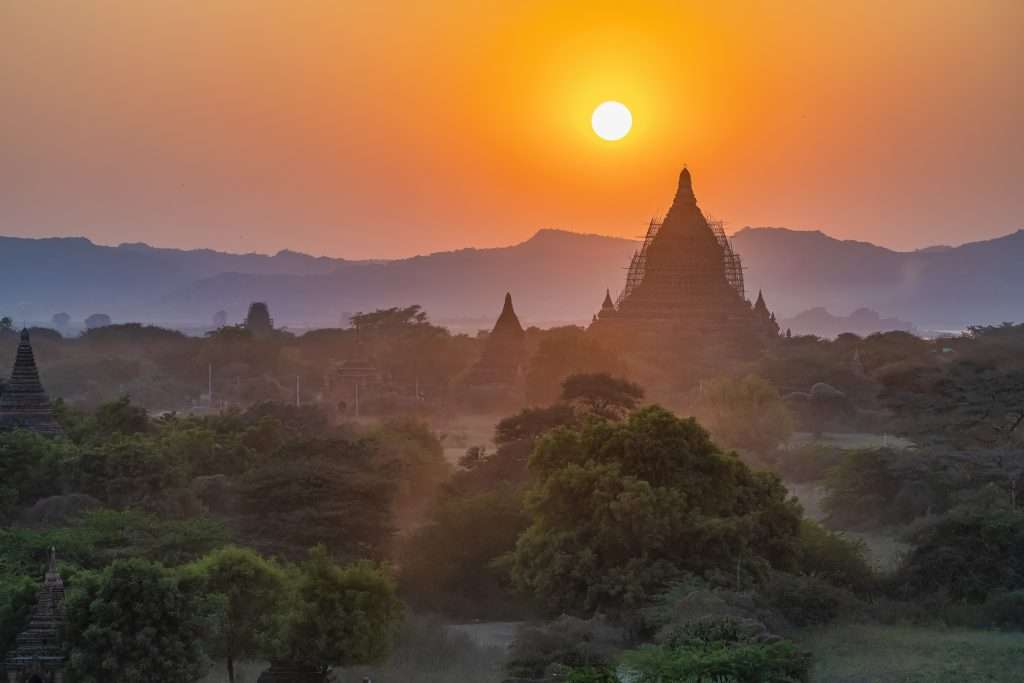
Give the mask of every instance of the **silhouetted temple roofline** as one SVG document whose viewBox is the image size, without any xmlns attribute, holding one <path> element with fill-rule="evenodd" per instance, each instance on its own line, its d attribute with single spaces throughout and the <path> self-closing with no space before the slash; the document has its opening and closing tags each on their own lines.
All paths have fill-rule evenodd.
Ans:
<svg viewBox="0 0 1024 683">
<path fill-rule="evenodd" d="M 28 330 L 23 328 L 9 381 L 4 385 L 0 400 L 0 429 L 12 429 L 21 428 L 45 434 L 57 435 L 63 432 L 54 418 L 50 400 L 41 383 Z"/>
<path fill-rule="evenodd" d="M 51 547 L 43 585 L 37 593 L 37 599 L 28 624 L 16 639 L 14 648 L 8 653 L 4 667 L 7 680 L 16 682 L 37 680 L 53 683 L 64 681 L 65 655 L 63 648 L 63 635 L 65 619 L 64 602 L 64 584 L 57 568 L 55 549 Z"/>
<path fill-rule="evenodd" d="M 696 204 L 696 199 L 692 184 L 692 178 L 688 168 L 684 166 L 680 174 L 676 194 L 673 201 L 673 205 L 678 204 Z"/>
<path fill-rule="evenodd" d="M 524 331 L 519 319 L 514 309 L 511 295 L 508 291 L 505 296 L 503 308 L 491 332 L 492 335 L 501 334 L 506 334 L 523 335 Z"/>
</svg>

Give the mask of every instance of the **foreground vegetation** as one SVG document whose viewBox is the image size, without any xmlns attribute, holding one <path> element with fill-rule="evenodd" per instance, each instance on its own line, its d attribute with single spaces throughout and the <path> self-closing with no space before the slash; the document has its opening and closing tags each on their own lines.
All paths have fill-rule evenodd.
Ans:
<svg viewBox="0 0 1024 683">
<path fill-rule="evenodd" d="M 0 434 L 0 648 L 7 651 L 28 616 L 49 547 L 56 545 L 67 584 L 69 680 L 123 680 L 192 681 L 208 675 L 248 681 L 269 662 L 299 665 L 346 680 L 372 674 L 375 681 L 520 680 L 608 683 L 621 675 L 636 681 L 723 680 L 757 683 L 790 681 L 1007 680 L 1024 624 L 1024 475 L 1016 387 L 1024 329 L 982 328 L 949 343 L 950 354 L 903 333 L 861 339 L 785 339 L 755 364 L 677 396 L 697 418 L 649 402 L 640 384 L 601 372 L 567 373 L 563 345 L 583 343 L 572 331 L 553 335 L 534 352 L 560 369 L 534 376 L 537 401 L 498 421 L 490 444 L 470 444 L 455 468 L 445 461 L 441 434 L 412 416 L 346 423 L 319 406 L 257 401 L 213 415 L 153 414 L 125 396 L 86 410 L 58 407 L 66 438 L 53 440 L 22 432 Z M 525 621 L 507 655 L 478 647 L 442 626 L 449 621 Z M 906 437 L 892 446 L 845 448 L 813 437 L 827 429 L 864 430 L 874 425 Z M 374 320 L 381 340 L 424 334 L 425 320 L 389 311 Z M 126 632 L 151 634 L 170 654 L 160 671 L 123 643 Z M 902 550 L 883 565 L 871 561 L 861 539 L 883 534 Z M 837 386 L 794 392 L 814 376 Z M 791 491 L 821 494 L 806 511 Z"/>
</svg>

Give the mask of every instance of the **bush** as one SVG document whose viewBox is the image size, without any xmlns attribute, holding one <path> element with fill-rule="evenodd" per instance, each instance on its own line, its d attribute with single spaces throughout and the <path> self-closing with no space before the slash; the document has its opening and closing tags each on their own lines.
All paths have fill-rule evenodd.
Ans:
<svg viewBox="0 0 1024 683">
<path fill-rule="evenodd" d="M 631 681 L 635 683 L 663 683 L 667 681 L 683 683 L 795 683 L 809 680 L 810 655 L 799 650 L 790 642 L 757 643 L 717 640 L 697 643 L 678 648 L 651 646 L 625 654 L 622 667 L 629 672 Z"/>
<path fill-rule="evenodd" d="M 996 627 L 1017 630 L 1024 630 L 1024 590 L 1018 590 L 1003 593 L 999 593 L 989 597 L 984 606 L 987 619 L 990 625 Z"/>
<path fill-rule="evenodd" d="M 802 573 L 820 578 L 834 585 L 859 593 L 870 592 L 876 584 L 874 574 L 866 559 L 864 542 L 847 538 L 841 534 L 824 528 L 811 520 L 804 520 L 801 524 L 800 539 L 800 567 Z"/>
<path fill-rule="evenodd" d="M 524 626 L 520 628 L 510 650 L 507 670 L 513 676 L 529 678 L 543 678 L 553 666 L 570 667 L 610 667 L 622 646 L 625 635 L 620 629 L 613 627 L 600 617 L 594 617 L 588 620 L 564 615 L 558 619 L 542 626 Z"/>
<path fill-rule="evenodd" d="M 939 593 L 954 601 L 983 602 L 991 595 L 1004 591 L 1018 591 L 1024 588 L 1024 513 L 1011 511 L 984 514 L 972 513 L 952 514 L 922 528 L 910 539 L 916 546 L 908 555 L 898 573 L 897 584 L 900 595 L 905 598 Z"/>
<path fill-rule="evenodd" d="M 777 612 L 788 622 L 795 626 L 815 626 L 830 623 L 841 614 L 847 614 L 855 611 L 861 607 L 860 603 L 852 594 L 815 577 L 774 573 L 756 596 L 756 601 L 761 605 Z"/>
</svg>

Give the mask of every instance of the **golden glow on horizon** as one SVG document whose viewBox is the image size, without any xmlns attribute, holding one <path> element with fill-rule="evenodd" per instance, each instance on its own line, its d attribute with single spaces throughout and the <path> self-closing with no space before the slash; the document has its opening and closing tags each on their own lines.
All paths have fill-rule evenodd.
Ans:
<svg viewBox="0 0 1024 683">
<path fill-rule="evenodd" d="M 107 243 L 134 242 L 268 252 L 284 248 L 359 259 L 520 242 L 542 226 L 633 237 L 670 202 L 681 165 L 688 161 L 702 206 L 737 230 L 748 224 L 821 229 L 834 236 L 908 247 L 998 235 L 1022 225 L 1024 161 L 1019 122 L 1024 112 L 1019 37 L 1024 29 L 1024 3 L 1011 0 L 867 2 L 703 3 L 674 0 L 522 0 L 505 4 L 463 0 L 353 2 L 244 0 L 192 3 L 104 1 L 94 3 L 7 3 L 1 11 L 0 78 L 5 94 L 3 161 L 0 166 L 3 231 L 29 235 L 82 234 Z M 628 133 L 614 144 L 595 139 L 594 108 L 608 98 L 626 104 L 634 119 Z"/>
<path fill-rule="evenodd" d="M 601 138 L 607 141 L 618 141 L 627 135 L 632 127 L 633 119 L 630 111 L 622 102 L 612 101 L 606 101 L 599 105 L 593 112 L 591 120 L 593 130 Z"/>
</svg>

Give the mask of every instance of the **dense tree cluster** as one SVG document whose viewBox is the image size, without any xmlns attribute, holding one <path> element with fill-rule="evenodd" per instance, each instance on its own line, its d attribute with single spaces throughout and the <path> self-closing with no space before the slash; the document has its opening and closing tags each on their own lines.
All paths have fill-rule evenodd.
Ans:
<svg viewBox="0 0 1024 683">
<path fill-rule="evenodd" d="M 800 511 L 775 475 L 751 472 L 734 454 L 721 452 L 694 420 L 680 418 L 653 406 L 632 414 L 622 423 L 592 420 L 579 429 L 560 428 L 549 433 L 538 445 L 529 462 L 535 482 L 526 499 L 532 523 L 516 544 L 514 575 L 518 584 L 559 610 L 604 609 L 643 604 L 660 586 L 683 573 L 733 569 L 737 566 L 790 568 L 795 565 Z"/>
</svg>

